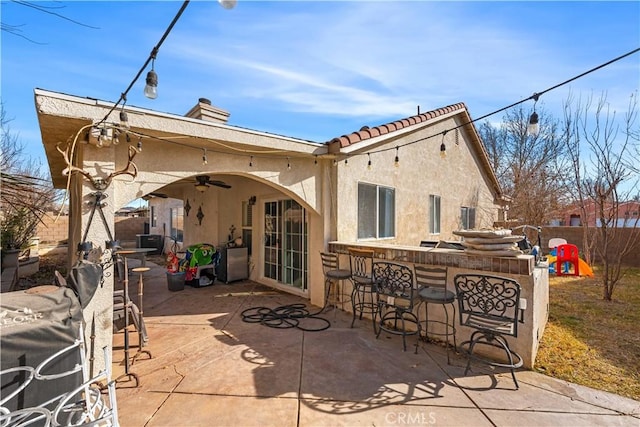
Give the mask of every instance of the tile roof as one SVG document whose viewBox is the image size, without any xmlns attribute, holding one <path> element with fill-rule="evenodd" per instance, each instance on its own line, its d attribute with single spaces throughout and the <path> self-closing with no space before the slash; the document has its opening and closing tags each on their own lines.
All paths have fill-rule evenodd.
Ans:
<svg viewBox="0 0 640 427">
<path fill-rule="evenodd" d="M 457 103 L 448 106 L 402 119 L 370 128 L 366 125 L 359 130 L 350 134 L 334 138 L 326 143 L 328 145 L 338 143 L 341 149 L 361 141 L 400 130 L 407 127 L 459 110 L 466 110 L 466 105 L 463 103 Z"/>
</svg>

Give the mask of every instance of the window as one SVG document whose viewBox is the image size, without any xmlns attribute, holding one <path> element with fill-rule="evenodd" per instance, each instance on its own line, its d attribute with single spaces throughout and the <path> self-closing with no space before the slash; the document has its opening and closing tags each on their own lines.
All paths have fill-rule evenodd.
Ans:
<svg viewBox="0 0 640 427">
<path fill-rule="evenodd" d="M 440 196 L 434 195 L 429 195 L 429 230 L 430 234 L 440 234 L 440 218 L 441 200 Z"/>
<path fill-rule="evenodd" d="M 243 243 L 248 249 L 248 254 L 251 255 L 252 253 L 252 226 L 253 222 L 252 219 L 253 207 L 255 202 L 255 198 L 249 201 L 242 201 L 242 237 Z"/>
<path fill-rule="evenodd" d="M 157 217 L 155 209 L 155 206 L 151 206 L 150 209 L 150 222 L 151 222 L 150 226 L 152 227 L 156 227 L 157 225 Z"/>
<path fill-rule="evenodd" d="M 177 208 L 170 208 L 170 224 L 171 236 L 175 238 L 179 242 L 183 242 L 184 220 L 183 207 Z"/>
<path fill-rule="evenodd" d="M 358 183 L 358 239 L 377 238 L 387 238 L 395 236 L 395 190 L 392 188 L 362 183 Z"/>
<path fill-rule="evenodd" d="M 461 207 L 461 225 L 463 230 L 469 230 L 475 228 L 475 208 L 469 207 Z"/>
</svg>

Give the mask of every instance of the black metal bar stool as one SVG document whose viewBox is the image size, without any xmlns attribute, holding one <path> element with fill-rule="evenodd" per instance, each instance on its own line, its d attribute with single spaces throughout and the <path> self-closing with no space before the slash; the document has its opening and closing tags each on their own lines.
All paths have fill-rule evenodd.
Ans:
<svg viewBox="0 0 640 427">
<path fill-rule="evenodd" d="M 325 298 L 323 311 L 330 305 L 332 305 L 336 311 L 338 307 L 337 305 L 339 302 L 342 306 L 342 310 L 344 310 L 344 302 L 350 302 L 351 298 L 346 294 L 344 292 L 344 280 L 350 279 L 351 275 L 350 270 L 340 269 L 339 264 L 339 259 L 338 254 L 332 253 L 320 252 L 321 257 L 325 282 Z M 334 319 L 335 317 L 335 310 L 334 312 Z"/>
<path fill-rule="evenodd" d="M 148 267 L 138 267 L 132 269 L 132 273 L 139 273 L 138 288 L 138 322 L 137 326 L 138 332 L 138 349 L 132 360 L 132 364 L 140 357 L 144 354 L 146 354 L 150 360 L 152 357 L 150 350 L 141 350 L 146 345 L 147 337 L 145 333 L 143 313 L 143 274 L 151 269 Z"/>
<path fill-rule="evenodd" d="M 523 363 L 522 357 L 510 348 L 507 337 L 518 338 L 518 324 L 522 315 L 522 310 L 520 298 L 521 288 L 520 284 L 512 279 L 498 276 L 475 274 L 457 274 L 454 279 L 459 308 L 460 325 L 469 327 L 474 330 L 468 340 L 460 344 L 460 348 L 466 350 L 469 357 L 465 371 L 465 376 L 469 370 L 472 359 L 485 363 L 491 366 L 506 368 L 510 370 L 516 389 L 520 388 L 515 375 L 515 369 L 522 367 Z M 503 360 L 496 360 L 474 352 L 477 345 L 481 345 L 501 349 L 504 353 Z"/>
<path fill-rule="evenodd" d="M 457 347 L 455 321 L 456 311 L 455 306 L 456 296 L 454 292 L 447 289 L 447 269 L 438 267 L 429 267 L 424 265 L 416 264 L 414 268 L 417 286 L 419 287 L 418 295 L 419 301 L 417 307 L 417 315 L 421 330 L 424 323 L 425 341 L 429 339 L 429 324 L 438 324 L 444 326 L 444 331 L 432 331 L 431 335 L 441 336 L 445 337 L 445 343 L 447 358 L 447 363 L 450 364 L 449 349 L 449 336 L 453 335 L 453 345 L 455 350 Z M 445 317 L 445 321 L 429 319 L 429 304 L 441 306 L 443 309 Z M 420 321 L 420 311 L 423 304 L 425 308 L 425 319 Z M 453 310 L 453 314 L 450 318 L 449 311 L 450 306 Z M 416 353 L 419 348 L 416 344 Z"/>
<path fill-rule="evenodd" d="M 351 327 L 353 327 L 357 316 L 361 320 L 364 313 L 371 314 L 375 333 L 377 329 L 376 324 L 377 303 L 376 292 L 373 277 L 373 270 L 374 250 L 350 248 L 348 250 L 350 262 L 350 277 L 353 284 L 352 297 L 352 301 L 353 317 Z"/>
</svg>

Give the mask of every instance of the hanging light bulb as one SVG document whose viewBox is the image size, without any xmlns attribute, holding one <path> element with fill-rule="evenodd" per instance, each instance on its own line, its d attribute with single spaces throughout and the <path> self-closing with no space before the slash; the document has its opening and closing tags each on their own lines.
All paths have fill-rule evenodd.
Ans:
<svg viewBox="0 0 640 427">
<path fill-rule="evenodd" d="M 253 167 L 253 156 L 250 157 L 249 167 Z"/>
<path fill-rule="evenodd" d="M 370 153 L 367 153 L 368 157 L 368 161 L 367 168 L 369 170 L 371 170 L 372 166 L 371 158 L 370 157 Z"/>
<path fill-rule="evenodd" d="M 539 119 L 538 114 L 534 111 L 531 115 L 529 119 L 529 123 L 527 129 L 527 133 L 532 136 L 534 137 L 538 135 L 540 130 L 539 123 Z"/>
<path fill-rule="evenodd" d="M 333 161 L 333 165 L 336 166 L 337 166 L 338 162 L 337 159 L 334 159 Z"/>
<path fill-rule="evenodd" d="M 398 151 L 399 153 L 399 147 L 396 147 L 396 155 L 394 161 L 394 165 L 397 169 L 399 166 L 399 156 Z"/>
<path fill-rule="evenodd" d="M 287 170 L 291 170 L 291 166 L 290 164 L 289 157 L 287 157 Z"/>
<path fill-rule="evenodd" d="M 142 138 L 140 137 L 137 143 L 137 148 L 140 153 L 142 150 Z"/>
<path fill-rule="evenodd" d="M 348 166 L 348 158 L 345 158 L 344 165 L 347 166 Z"/>
<path fill-rule="evenodd" d="M 144 94 L 147 98 L 152 99 L 157 99 L 157 93 L 158 77 L 155 71 L 153 69 L 148 72 L 146 79 L 146 85 L 144 90 Z"/>
<path fill-rule="evenodd" d="M 445 142 L 444 142 L 447 131 L 444 131 L 442 135 L 443 135 L 441 144 L 440 149 L 440 157 L 444 159 L 445 158 L 447 154 L 446 151 L 446 147 Z"/>
<path fill-rule="evenodd" d="M 203 153 L 202 162 L 203 165 L 207 165 L 208 163 L 207 154 L 206 149 L 203 149 Z"/>
<path fill-rule="evenodd" d="M 225 9 L 229 10 L 234 8 L 236 6 L 237 2 L 237 0 L 218 0 L 219 4 Z"/>
<path fill-rule="evenodd" d="M 317 155 L 315 155 L 314 158 L 314 164 L 316 165 L 318 164 Z"/>
<path fill-rule="evenodd" d="M 539 98 L 539 94 L 534 93 L 531 98 L 534 102 L 533 112 L 529 119 L 529 123 L 527 129 L 528 134 L 534 137 L 538 135 L 540 130 L 539 123 L 539 118 L 536 112 L 536 105 Z"/>
<path fill-rule="evenodd" d="M 121 110 L 119 114 L 120 123 L 120 127 L 126 129 L 130 129 L 130 125 L 128 120 L 128 116 L 126 112 L 123 110 Z"/>
<path fill-rule="evenodd" d="M 108 133 L 106 128 L 103 127 L 100 131 L 100 134 L 98 140 L 98 146 L 101 147 L 109 145 Z"/>
</svg>

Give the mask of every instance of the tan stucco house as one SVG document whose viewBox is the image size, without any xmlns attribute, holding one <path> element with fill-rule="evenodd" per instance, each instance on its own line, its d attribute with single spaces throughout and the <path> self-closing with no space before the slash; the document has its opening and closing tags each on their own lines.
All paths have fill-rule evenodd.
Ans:
<svg viewBox="0 0 640 427">
<path fill-rule="evenodd" d="M 326 142 L 313 142 L 229 125 L 229 114 L 202 98 L 185 116 L 126 106 L 129 128 L 122 127 L 119 120 L 120 107 L 113 109 L 113 103 L 35 89 L 35 102 L 43 140 L 55 188 L 68 188 L 70 197 L 70 258 L 85 234 L 94 247 L 103 247 L 110 238 L 98 220 L 86 229 L 96 190 L 105 194 L 103 211 L 113 230 L 113 213 L 137 198 L 149 198 L 151 234 L 179 235 L 184 246 L 197 243 L 223 244 L 231 237 L 242 237 L 251 250 L 248 269 L 252 280 L 309 298 L 312 304 L 323 306 L 324 284 L 319 252 L 327 249 L 330 242 L 418 247 L 421 241 L 457 240 L 453 230 L 487 227 L 504 218 L 506 202 L 465 104 L 461 103 L 346 134 Z M 85 317 L 95 314 L 103 319 L 102 345 L 111 345 L 110 321 L 113 283 L 108 281 L 97 293 Z M 196 175 L 206 175 L 230 188 L 213 185 L 196 189 Z M 65 174 L 68 160 L 84 172 Z M 101 128 L 107 137 L 100 141 Z"/>
</svg>

